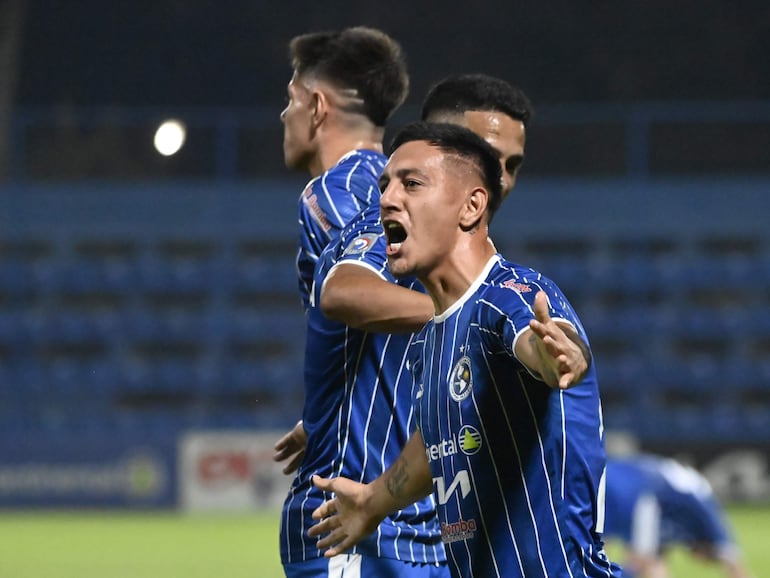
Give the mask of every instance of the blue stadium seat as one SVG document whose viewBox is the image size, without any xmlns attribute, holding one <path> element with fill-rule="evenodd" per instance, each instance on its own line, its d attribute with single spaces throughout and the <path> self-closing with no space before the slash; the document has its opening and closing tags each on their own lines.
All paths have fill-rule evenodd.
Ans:
<svg viewBox="0 0 770 578">
<path fill-rule="evenodd" d="M 234 279 L 234 289 L 241 293 L 272 294 L 285 292 L 292 295 L 296 294 L 297 288 L 297 275 L 294 263 L 293 256 L 280 255 L 279 257 L 269 258 L 264 257 L 243 259 L 237 261 Z"/>
<path fill-rule="evenodd" d="M 155 256 L 147 256 L 138 262 L 138 287 L 141 292 L 152 294 L 189 295 L 204 295 L 214 287 L 217 276 L 215 268 L 208 263 L 189 260 L 162 259 Z"/>
<path fill-rule="evenodd" d="M 108 260 L 86 259 L 81 258 L 70 261 L 66 266 L 61 267 L 52 283 L 55 283 L 57 290 L 64 295 L 72 295 L 107 294 L 119 296 L 129 295 L 137 289 L 137 273 L 134 266 L 129 262 L 118 260 Z"/>
<path fill-rule="evenodd" d="M 10 260 L 0 259 L 0 294 L 15 296 L 23 295 L 35 290 L 37 286 L 37 282 L 34 267 L 31 263 L 19 260 Z"/>
</svg>

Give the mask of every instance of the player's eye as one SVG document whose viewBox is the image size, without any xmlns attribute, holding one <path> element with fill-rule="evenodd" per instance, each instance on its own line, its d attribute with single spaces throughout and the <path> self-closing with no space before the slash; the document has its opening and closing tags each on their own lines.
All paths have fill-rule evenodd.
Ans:
<svg viewBox="0 0 770 578">
<path fill-rule="evenodd" d="M 518 156 L 514 157 L 508 159 L 505 164 L 505 169 L 507 173 L 514 176 L 519 169 L 523 162 L 523 157 Z"/>
</svg>

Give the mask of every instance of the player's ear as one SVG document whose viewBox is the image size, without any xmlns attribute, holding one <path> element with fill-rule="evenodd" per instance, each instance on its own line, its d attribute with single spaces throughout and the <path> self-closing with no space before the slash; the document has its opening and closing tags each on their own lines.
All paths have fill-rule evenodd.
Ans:
<svg viewBox="0 0 770 578">
<path fill-rule="evenodd" d="M 310 97 L 310 102 L 312 118 L 314 129 L 322 124 L 328 113 L 330 103 L 326 94 L 319 90 L 312 90 Z"/>
<path fill-rule="evenodd" d="M 487 209 L 489 198 L 489 193 L 484 187 L 477 187 L 468 192 L 460 217 L 460 225 L 465 230 L 469 230 L 476 227 L 483 219 Z"/>
</svg>

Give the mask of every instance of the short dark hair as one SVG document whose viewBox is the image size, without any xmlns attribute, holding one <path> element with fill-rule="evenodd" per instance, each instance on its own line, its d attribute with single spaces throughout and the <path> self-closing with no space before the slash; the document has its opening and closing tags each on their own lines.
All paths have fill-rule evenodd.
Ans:
<svg viewBox="0 0 770 578">
<path fill-rule="evenodd" d="M 462 114 L 467 111 L 487 111 L 503 113 L 527 126 L 534 113 L 530 100 L 522 90 L 501 79 L 483 74 L 459 74 L 446 77 L 431 87 L 422 104 L 421 119 L 426 120 L 430 117 L 440 113 Z"/>
<path fill-rule="evenodd" d="M 471 161 L 478 169 L 485 187 L 490 194 L 490 200 L 487 208 L 490 222 L 502 200 L 502 171 L 497 151 L 483 139 L 470 130 L 457 124 L 416 122 L 405 126 L 395 135 L 390 146 L 389 155 L 405 143 L 416 141 L 425 141 L 438 148 L 445 153 L 456 155 Z"/>
<path fill-rule="evenodd" d="M 409 80 L 404 52 L 398 42 L 380 30 L 359 26 L 336 31 L 316 32 L 296 36 L 290 41 L 289 48 L 291 64 L 298 75 L 312 74 L 338 88 L 355 90 L 362 103 L 360 109 L 353 111 L 362 113 L 377 126 L 384 126 L 389 117 L 405 101 L 409 88 Z"/>
</svg>

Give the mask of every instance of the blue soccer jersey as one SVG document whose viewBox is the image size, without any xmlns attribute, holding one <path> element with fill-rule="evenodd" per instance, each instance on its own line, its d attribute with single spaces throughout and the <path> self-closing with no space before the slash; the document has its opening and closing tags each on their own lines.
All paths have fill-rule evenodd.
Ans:
<svg viewBox="0 0 770 578">
<path fill-rule="evenodd" d="M 318 263 L 307 322 L 305 373 L 305 403 L 303 421 L 307 436 L 305 455 L 284 505 L 281 528 L 281 556 L 284 564 L 294 563 L 323 555 L 316 547 L 316 539 L 307 537 L 307 529 L 314 524 L 310 513 L 329 497 L 311 485 L 311 476 L 333 477 L 342 476 L 363 482 L 373 481 L 396 460 L 414 428 L 411 392 L 412 379 L 406 367 L 406 355 L 412 335 L 393 335 L 368 333 L 325 318 L 317 306 L 323 281 L 338 262 L 353 262 L 370 269 L 385 279 L 392 281 L 386 269 L 385 244 L 379 220 L 379 208 L 376 200 L 366 211 L 354 218 L 338 239 L 327 247 Z M 426 499 L 387 517 L 374 534 L 358 544 L 352 552 L 377 557 L 431 564 L 445 559 L 433 499 Z M 401 281 L 404 286 L 418 288 L 415 281 Z"/>
<path fill-rule="evenodd" d="M 383 154 L 369 150 L 354 150 L 346 155 L 334 166 L 308 183 L 299 199 L 298 206 L 298 218 L 300 227 L 299 246 L 296 260 L 301 298 L 306 311 L 309 306 L 309 297 L 313 280 L 315 266 L 321 253 L 329 242 L 337 238 L 350 219 L 366 207 L 379 196 L 378 180 L 383 170 L 387 160 Z"/>
<path fill-rule="evenodd" d="M 605 535 L 623 540 L 635 551 L 642 555 L 657 556 L 667 547 L 677 544 L 689 546 L 699 543 L 715 546 L 720 557 L 729 560 L 737 551 L 731 531 L 721 509 L 706 479 L 692 468 L 686 467 L 671 459 L 643 455 L 625 458 L 610 458 L 607 463 L 606 514 Z"/>
<path fill-rule="evenodd" d="M 496 254 L 461 299 L 426 326 L 414 340 L 409 360 L 415 379 L 416 420 L 421 431 L 434 482 L 434 493 L 450 570 L 457 577 L 610 577 L 619 571 L 607 561 L 600 538 L 603 512 L 603 478 L 605 459 L 600 399 L 593 366 L 582 382 L 567 390 L 552 389 L 529 373 L 513 354 L 515 342 L 534 317 L 533 302 L 538 289 L 548 293 L 551 317 L 569 321 L 585 340 L 583 328 L 564 296 L 553 283 L 535 271 L 507 262 Z"/>
</svg>

